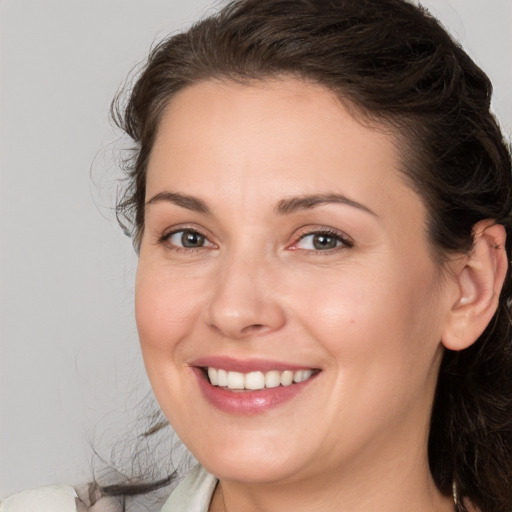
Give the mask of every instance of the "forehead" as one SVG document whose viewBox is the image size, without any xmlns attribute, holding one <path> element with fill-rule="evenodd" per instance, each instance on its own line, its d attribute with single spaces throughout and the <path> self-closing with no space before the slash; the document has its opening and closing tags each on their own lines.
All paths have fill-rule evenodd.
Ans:
<svg viewBox="0 0 512 512">
<path fill-rule="evenodd" d="M 172 98 L 163 114 L 150 160 L 150 170 L 159 169 L 159 160 L 171 158 L 173 171 L 178 171 L 184 166 L 191 169 L 198 160 L 209 158 L 212 165 L 222 159 L 222 168 L 216 169 L 225 171 L 230 163 L 242 169 L 251 170 L 251 162 L 258 166 L 264 157 L 269 165 L 280 156 L 283 170 L 290 168 L 296 175 L 311 163 L 320 175 L 323 166 L 335 159 L 345 166 L 350 162 L 353 167 L 366 165 L 370 155 L 368 148 L 377 149 L 372 156 L 388 169 L 398 169 L 400 159 L 396 150 L 395 137 L 381 126 L 376 127 L 360 123 L 334 93 L 322 86 L 301 80 L 286 78 L 240 84 L 229 81 L 207 81 L 184 88 Z M 317 148 L 313 153 L 308 151 L 313 147 Z"/>
<path fill-rule="evenodd" d="M 392 209 L 394 214 L 407 215 L 411 200 L 417 210 L 419 198 L 406 184 L 400 169 L 401 157 L 398 151 L 395 136 L 383 127 L 361 123 L 338 97 L 323 86 L 296 79 L 286 78 L 243 84 L 226 81 L 208 81 L 184 88 L 169 102 L 161 121 L 149 163 L 147 181 L 147 198 L 165 190 L 196 195 L 202 198 L 232 205 L 233 209 L 246 210 L 251 206 L 261 209 L 263 204 L 275 204 L 285 196 L 305 194 L 340 193 L 366 205 L 375 212 Z"/>
</svg>

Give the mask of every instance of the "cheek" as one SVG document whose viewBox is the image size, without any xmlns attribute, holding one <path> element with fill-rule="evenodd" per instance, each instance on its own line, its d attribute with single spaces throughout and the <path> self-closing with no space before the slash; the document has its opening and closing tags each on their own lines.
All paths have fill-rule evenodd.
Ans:
<svg viewBox="0 0 512 512">
<path fill-rule="evenodd" d="M 372 371 L 374 375 L 384 372 L 400 371 L 409 372 L 411 365 L 428 364 L 436 352 L 440 339 L 439 316 L 435 285 L 438 275 L 430 266 L 418 264 L 414 270 L 405 270 L 407 266 L 388 264 L 384 270 L 377 266 L 373 270 L 352 268 L 350 272 L 327 273 L 323 276 L 318 274 L 295 282 L 296 289 L 289 294 L 302 299 L 295 302 L 297 314 L 313 338 L 317 340 L 337 363 L 339 367 L 348 371 L 368 373 L 368 369 L 373 365 Z"/>
<path fill-rule="evenodd" d="M 354 272 L 340 276 L 338 282 L 327 279 L 315 281 L 315 286 L 310 290 L 299 314 L 312 338 L 327 352 L 331 361 L 331 396 L 337 398 L 326 403 L 324 411 L 326 417 L 337 418 L 333 423 L 351 432 L 366 432 L 364 425 L 400 424 L 414 411 L 418 419 L 429 407 L 436 381 L 439 362 L 439 337 L 435 293 L 431 284 L 435 279 L 435 274 L 429 279 L 401 272 L 394 273 L 389 266 L 387 272 L 363 273 Z M 336 432 L 331 442 L 336 443 Z M 344 414 L 349 408 L 351 415 Z"/>
<path fill-rule="evenodd" d="M 296 312 L 296 317 L 306 323 L 308 329 L 314 334 L 314 338 L 320 340 L 335 352 L 344 347 L 349 348 L 352 344 L 361 349 L 361 341 L 357 334 L 367 332 L 375 322 L 382 323 L 387 322 L 394 305 L 390 299 L 395 299 L 389 292 L 389 287 L 366 269 L 359 270 L 352 268 L 333 272 L 328 269 L 323 273 L 313 272 L 309 276 L 305 271 L 301 275 L 301 279 L 292 281 L 294 289 L 290 291 L 290 300 L 294 300 L 294 308 Z M 341 345 L 338 340 L 344 340 Z"/>
<path fill-rule="evenodd" d="M 139 264 L 136 281 L 135 306 L 136 320 L 142 347 L 151 347 L 155 349 L 162 349 L 177 342 L 188 330 L 192 318 L 196 316 L 197 303 L 201 295 L 199 286 L 194 286 L 194 282 L 189 280 L 183 281 L 164 271 L 154 271 L 158 266 L 143 265 Z"/>
<path fill-rule="evenodd" d="M 188 336 L 193 329 L 198 316 L 198 299 L 201 295 L 199 291 L 194 289 L 190 282 L 185 283 L 178 278 L 172 278 L 156 265 L 146 265 L 144 262 L 138 266 L 136 282 L 135 303 L 136 319 L 142 353 L 147 373 L 156 397 L 162 409 L 172 423 L 179 426 L 180 422 L 190 423 L 194 420 L 188 417 L 188 412 L 181 407 L 182 403 L 187 402 L 190 391 L 184 384 L 183 374 L 190 371 L 183 363 L 182 351 Z"/>
</svg>

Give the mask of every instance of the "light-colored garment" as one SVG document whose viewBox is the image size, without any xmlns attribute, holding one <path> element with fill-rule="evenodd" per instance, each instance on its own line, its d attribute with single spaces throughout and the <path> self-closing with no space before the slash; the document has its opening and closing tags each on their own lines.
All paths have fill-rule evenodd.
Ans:
<svg viewBox="0 0 512 512">
<path fill-rule="evenodd" d="M 37 488 L 20 491 L 0 501 L 0 512 L 121 512 L 122 508 L 121 501 L 113 497 L 95 495 L 91 490 L 91 485 L 89 484 L 78 488 L 68 485 L 50 485 Z"/>
<path fill-rule="evenodd" d="M 207 512 L 217 483 L 217 479 L 206 471 L 198 464 L 180 483 L 174 490 L 160 512 Z"/>
<path fill-rule="evenodd" d="M 80 500 L 74 487 L 67 485 L 51 485 L 22 491 L 12 495 L 0 502 L 0 512 L 118 512 L 119 504 L 117 500 L 107 497 L 99 499 L 91 507 L 85 492 L 79 492 L 80 496 L 84 501 Z M 218 480 L 201 467 L 197 465 L 180 483 L 174 490 L 166 502 L 161 512 L 208 512 L 209 505 Z"/>
<path fill-rule="evenodd" d="M 51 485 L 38 488 L 22 491 L 12 495 L 0 502 L 0 512 L 75 512 L 80 511 L 78 498 L 75 490 L 72 486 L 66 485 Z"/>
</svg>

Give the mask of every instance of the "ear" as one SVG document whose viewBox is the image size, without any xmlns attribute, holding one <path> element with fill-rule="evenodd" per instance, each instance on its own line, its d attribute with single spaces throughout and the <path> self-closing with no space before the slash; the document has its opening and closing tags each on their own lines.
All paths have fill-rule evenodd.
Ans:
<svg viewBox="0 0 512 512">
<path fill-rule="evenodd" d="M 477 340 L 491 320 L 497 308 L 499 297 L 507 271 L 508 263 L 505 249 L 506 233 L 502 225 L 494 224 L 492 220 L 483 220 L 476 224 L 473 231 L 474 243 L 471 252 L 455 264 L 454 273 L 455 286 L 452 298 L 453 302 L 443 329 L 442 342 L 447 349 L 458 351 L 468 347 Z"/>
</svg>

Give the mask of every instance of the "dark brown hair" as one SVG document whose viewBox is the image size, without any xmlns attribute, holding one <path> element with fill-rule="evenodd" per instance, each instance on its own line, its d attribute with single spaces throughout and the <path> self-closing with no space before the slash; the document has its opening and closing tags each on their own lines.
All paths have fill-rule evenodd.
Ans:
<svg viewBox="0 0 512 512">
<path fill-rule="evenodd" d="M 120 224 L 131 229 L 137 249 L 143 232 L 146 168 L 164 108 L 175 93 L 188 85 L 215 78 L 247 82 L 286 75 L 319 83 L 334 92 L 362 118 L 392 129 L 401 148 L 406 179 L 427 205 L 429 214 L 428 235 L 440 266 L 447 253 L 471 251 L 474 224 L 483 219 L 493 219 L 507 228 L 506 250 L 510 262 L 511 244 L 510 215 L 512 208 L 512 186 L 510 152 L 490 109 L 492 87 L 488 78 L 427 11 L 404 0 L 234 0 L 215 15 L 155 46 L 124 107 L 116 102 L 113 111 L 118 124 L 133 140 L 136 146 L 127 164 L 127 189 L 117 208 Z M 512 290 L 509 272 L 501 295 L 497 313 L 475 345 L 461 352 L 446 351 L 441 368 L 432 417 L 429 445 L 430 469 L 441 492 L 450 494 L 454 482 L 460 497 L 468 498 L 484 512 L 512 511 L 512 353 L 509 304 Z M 465 505 L 459 500 L 459 511 L 466 511 Z"/>
</svg>

